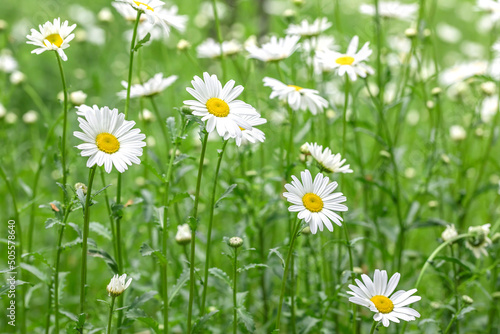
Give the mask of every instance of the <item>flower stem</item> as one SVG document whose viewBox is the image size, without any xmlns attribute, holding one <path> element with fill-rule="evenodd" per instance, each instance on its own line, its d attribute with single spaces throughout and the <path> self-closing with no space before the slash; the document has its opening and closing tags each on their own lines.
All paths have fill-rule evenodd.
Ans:
<svg viewBox="0 0 500 334">
<path fill-rule="evenodd" d="M 203 170 L 203 166 L 205 155 L 208 139 L 208 134 L 205 129 L 201 130 L 204 137 L 203 139 L 202 148 L 199 165 L 197 181 L 194 204 L 192 217 L 194 222 L 191 227 L 191 234 L 190 261 L 190 284 L 189 301 L 187 323 L 187 333 L 191 333 L 192 323 L 191 324 L 194 295 L 195 282 L 194 281 L 195 243 L 196 234 L 199 197 L 200 190 L 201 186 L 201 182 Z"/>
<path fill-rule="evenodd" d="M 373 321 L 372 328 L 371 326 L 370 334 L 373 334 L 376 328 L 378 322 L 377 321 Z"/>
<path fill-rule="evenodd" d="M 88 191 L 87 189 L 86 200 L 84 210 L 83 234 L 82 243 L 82 262 L 81 271 L 80 294 L 80 314 L 84 313 L 85 307 L 85 290 L 87 274 L 87 241 L 89 232 L 90 212 L 91 198 L 92 192 L 92 188 L 95 172 L 98 165 L 94 165 L 94 166 L 90 168 L 89 172 Z"/>
<path fill-rule="evenodd" d="M 129 107 L 130 101 L 130 95 L 132 76 L 133 66 L 135 42 L 137 37 L 137 34 L 138 26 L 142 12 L 141 10 L 138 10 L 133 31 L 133 34 L 131 42 L 130 51 L 129 65 L 127 92 L 126 98 L 125 109 L 124 113 L 126 119 L 128 116 Z"/>
<path fill-rule="evenodd" d="M 108 321 L 107 334 L 109 334 L 111 333 L 112 323 L 112 318 L 114 306 L 116 297 L 114 296 L 112 296 L 112 299 L 109 314 Z"/>
<path fill-rule="evenodd" d="M 237 334 L 237 283 L 237 273 L 238 275 L 237 266 L 237 260 L 238 248 L 234 248 L 234 256 L 233 287 L 233 334 Z"/>
<path fill-rule="evenodd" d="M 67 86 L 60 56 L 57 52 L 55 52 L 59 67 L 62 82 L 64 98 L 63 109 L 63 133 L 61 143 L 61 162 L 62 166 L 63 178 L 62 183 L 65 188 L 67 179 L 66 156 L 66 148 L 67 126 L 68 99 Z M 67 193 L 63 190 L 64 199 L 64 203 L 68 202 L 67 201 Z"/>
<path fill-rule="evenodd" d="M 293 248 L 295 243 L 296 237 L 298 236 L 299 230 L 301 225 L 300 220 L 296 219 L 295 226 L 292 233 L 289 251 L 287 257 L 285 264 L 282 281 L 281 288 L 278 310 L 276 323 L 276 327 L 275 331 L 280 332 L 280 323 L 282 307 L 285 293 L 285 290 L 288 273 L 293 252 Z"/>
<path fill-rule="evenodd" d="M 216 0 L 212 0 L 212 4 L 214 17 L 217 33 L 218 40 L 220 45 L 220 53 L 221 53 L 220 57 L 221 63 L 222 75 L 223 81 L 225 81 L 226 75 L 226 67 L 224 55 L 223 50 L 223 41 L 222 34 L 220 26 L 220 21 L 218 15 L 216 3 Z"/>
<path fill-rule="evenodd" d="M 207 240 L 205 260 L 203 287 L 202 299 L 201 308 L 200 312 L 202 317 L 205 314 L 206 296 L 208 288 L 208 275 L 209 263 L 211 244 L 211 240 L 213 221 L 215 205 L 215 197 L 217 186 L 218 179 L 221 163 L 228 140 L 225 140 L 220 151 L 216 168 L 213 185 L 212 192 L 210 200 L 210 209 L 209 222 L 207 234 Z"/>
</svg>

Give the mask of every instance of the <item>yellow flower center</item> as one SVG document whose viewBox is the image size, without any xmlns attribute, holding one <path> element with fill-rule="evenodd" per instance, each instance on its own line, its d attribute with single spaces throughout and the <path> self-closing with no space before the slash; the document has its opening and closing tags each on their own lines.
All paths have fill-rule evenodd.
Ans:
<svg viewBox="0 0 500 334">
<path fill-rule="evenodd" d="M 227 103 L 221 99 L 217 98 L 211 98 L 206 102 L 206 106 L 208 110 L 208 112 L 212 114 L 217 117 L 226 117 L 228 116 L 230 111 L 229 107 Z"/>
<path fill-rule="evenodd" d="M 321 198 L 317 195 L 313 193 L 307 193 L 303 196 L 302 200 L 304 205 L 306 209 L 312 212 L 320 212 L 323 208 L 324 204 Z"/>
<path fill-rule="evenodd" d="M 61 47 L 63 41 L 62 37 L 59 34 L 55 33 L 57 34 L 52 34 L 46 37 L 45 39 L 49 41 L 52 44 L 56 45 L 57 47 Z"/>
<path fill-rule="evenodd" d="M 147 4 L 143 3 L 144 2 L 134 1 L 134 3 L 138 6 L 143 5 L 149 10 L 150 10 L 154 12 L 154 9 Z"/>
<path fill-rule="evenodd" d="M 117 138 L 113 135 L 109 133 L 100 133 L 96 138 L 96 144 L 99 150 L 109 154 L 112 154 L 118 151 L 120 147 L 120 144 Z"/>
<path fill-rule="evenodd" d="M 394 304 L 393 303 L 388 297 L 380 295 L 376 295 L 370 299 L 374 304 L 378 311 L 385 314 L 392 312 L 394 308 Z"/>
<path fill-rule="evenodd" d="M 297 91 L 299 91 L 303 89 L 304 88 L 294 85 L 288 85 L 288 87 L 292 87 L 293 88 Z"/>
<path fill-rule="evenodd" d="M 352 65 L 355 59 L 352 57 L 348 56 L 344 56 L 336 59 L 336 63 L 340 65 Z"/>
</svg>

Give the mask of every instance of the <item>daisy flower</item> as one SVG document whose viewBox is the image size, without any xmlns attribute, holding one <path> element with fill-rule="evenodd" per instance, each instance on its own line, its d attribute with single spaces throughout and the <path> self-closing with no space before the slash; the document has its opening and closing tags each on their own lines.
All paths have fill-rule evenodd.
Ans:
<svg viewBox="0 0 500 334">
<path fill-rule="evenodd" d="M 487 97 L 482 101 L 480 112 L 481 120 L 485 123 L 489 123 L 493 119 L 495 115 L 498 111 L 498 95 L 495 95 Z"/>
<path fill-rule="evenodd" d="M 488 252 L 486 251 L 486 247 L 493 243 L 492 242 L 488 235 L 490 232 L 491 223 L 479 226 L 473 226 L 469 227 L 468 232 L 472 234 L 472 236 L 467 238 L 466 243 L 466 247 L 471 250 L 476 258 L 480 258 L 482 254 L 488 257 Z"/>
<path fill-rule="evenodd" d="M 389 1 L 385 2 L 379 2 L 378 9 L 380 16 L 384 18 L 393 18 L 410 21 L 415 18 L 415 15 L 418 10 L 418 4 L 403 4 L 399 2 L 395 1 Z M 376 15 L 376 10 L 374 5 L 368 4 L 362 4 L 360 7 L 360 12 L 367 15 L 374 16 Z"/>
<path fill-rule="evenodd" d="M 366 274 L 361 275 L 363 283 L 358 279 L 355 280 L 357 286 L 350 284 L 349 287 L 352 291 L 347 291 L 348 294 L 353 295 L 349 299 L 350 302 L 367 307 L 372 311 L 376 313 L 373 318 L 376 321 L 382 321 L 383 326 L 388 327 L 391 321 L 399 324 L 401 318 L 403 321 L 412 321 L 421 316 L 417 311 L 406 306 L 420 300 L 421 296 L 412 296 L 418 289 L 412 289 L 408 291 L 400 290 L 393 294 L 400 279 L 400 273 L 395 273 L 388 282 L 388 276 L 385 270 L 381 271 L 377 269 L 374 274 L 374 278 L 373 282 Z"/>
<path fill-rule="evenodd" d="M 194 88 L 188 87 L 185 89 L 197 100 L 187 100 L 183 102 L 193 110 L 193 115 L 201 116 L 203 121 L 207 121 L 206 125 L 206 129 L 210 134 L 215 128 L 220 137 L 226 137 L 226 132 L 230 138 L 241 137 L 243 129 L 252 130 L 251 124 L 244 120 L 242 116 L 247 115 L 247 116 L 258 115 L 257 111 L 250 105 L 240 100 L 234 100 L 240 95 L 244 89 L 241 85 L 234 87 L 236 81 L 232 80 L 228 81 L 223 88 L 216 75 L 210 75 L 205 71 L 202 79 L 196 75 L 191 82 Z"/>
<path fill-rule="evenodd" d="M 241 137 L 236 137 L 235 139 L 237 146 L 241 146 L 242 142 L 245 143 L 251 142 L 249 143 L 264 142 L 265 140 L 265 134 L 260 130 L 254 127 L 260 125 L 267 123 L 267 120 L 263 118 L 258 114 L 256 115 L 243 115 L 242 118 L 249 123 L 252 127 L 252 129 L 248 129 L 240 128 L 242 132 Z M 227 132 L 225 138 L 225 140 L 229 139 Z"/>
<path fill-rule="evenodd" d="M 285 59 L 289 57 L 296 51 L 299 46 L 298 43 L 300 36 L 287 36 L 284 38 L 279 38 L 272 36 L 269 42 L 262 45 L 262 47 L 260 48 L 254 45 L 247 45 L 246 50 L 250 53 L 249 57 L 257 59 L 265 62 L 278 61 Z"/>
<path fill-rule="evenodd" d="M 442 232 L 441 237 L 443 240 L 445 242 L 454 238 L 457 236 L 458 236 L 458 234 L 454 225 L 455 224 L 449 224 L 451 225 L 447 225 L 445 230 Z"/>
<path fill-rule="evenodd" d="M 221 49 L 220 44 L 211 38 L 209 38 L 198 46 L 197 49 L 198 58 L 219 58 L 221 55 Z M 222 52 L 225 57 L 234 55 L 242 51 L 242 45 L 234 39 L 230 41 L 223 41 L 222 46 Z"/>
<path fill-rule="evenodd" d="M 439 80 L 442 85 L 447 86 L 461 82 L 465 80 L 474 76 L 487 74 L 488 66 L 488 62 L 483 60 L 473 60 L 475 61 L 464 62 L 456 65 L 450 68 L 444 70 L 440 73 Z"/>
<path fill-rule="evenodd" d="M 0 71 L 7 73 L 13 73 L 17 70 L 18 66 L 18 64 L 14 57 L 10 54 L 10 52 L 6 50 L 2 50 L 0 54 Z"/>
<path fill-rule="evenodd" d="M 496 0 L 478 0 L 477 2 L 477 6 L 478 10 L 483 11 L 490 13 L 489 18 L 492 22 L 497 22 L 500 18 L 500 1 Z"/>
<path fill-rule="evenodd" d="M 337 182 L 330 182 L 329 178 L 318 172 L 313 182 L 310 171 L 306 169 L 305 171 L 301 172 L 301 181 L 293 175 L 291 184 L 286 184 L 285 189 L 289 191 L 282 194 L 292 205 L 287 209 L 291 212 L 298 212 L 298 218 L 304 220 L 309 224 L 312 234 L 316 234 L 317 230 L 323 231 L 323 224 L 331 233 L 333 230 L 332 221 L 340 227 L 342 219 L 335 211 L 339 211 L 343 212 L 348 210 L 347 206 L 340 204 L 346 201 L 346 197 L 341 193 L 332 193 L 338 186 Z"/>
<path fill-rule="evenodd" d="M 331 150 L 327 147 L 323 150 L 322 146 L 315 143 L 306 143 L 308 150 L 311 155 L 316 161 L 322 169 L 330 173 L 353 173 L 353 170 L 351 169 L 349 164 L 343 166 L 347 159 L 342 159 L 340 154 L 332 154 Z"/>
<path fill-rule="evenodd" d="M 328 102 L 324 98 L 320 96 L 318 91 L 316 90 L 304 88 L 294 85 L 287 85 L 276 79 L 266 77 L 263 79 L 264 85 L 272 88 L 272 92 L 270 96 L 271 99 L 277 97 L 282 101 L 286 102 L 294 111 L 301 110 L 309 110 L 314 116 L 328 106 Z"/>
<path fill-rule="evenodd" d="M 78 117 L 79 125 L 83 132 L 75 131 L 74 136 L 86 142 L 77 146 L 77 148 L 82 150 L 81 155 L 89 158 L 87 162 L 87 167 L 91 167 L 96 164 L 100 166 L 104 165 L 106 172 L 110 174 L 113 164 L 120 173 L 122 173 L 129 168 L 127 167 L 133 163 L 140 164 L 140 160 L 138 157 L 142 155 L 143 148 L 146 144 L 144 141 L 145 135 L 140 133 L 140 129 L 131 129 L 135 125 L 135 121 L 126 121 L 124 113 L 118 113 L 118 109 L 110 109 L 107 107 L 100 108 L 94 104 L 93 108 L 85 105 L 77 107 L 77 114 L 85 118 Z"/>
<path fill-rule="evenodd" d="M 298 35 L 304 37 L 310 37 L 317 36 L 332 26 L 332 23 L 328 22 L 327 18 L 318 18 L 311 24 L 305 19 L 299 24 L 290 24 L 288 28 L 284 31 L 288 35 Z"/>
<path fill-rule="evenodd" d="M 57 52 L 63 61 L 67 61 L 67 57 L 63 50 L 69 47 L 69 42 L 76 36 L 71 32 L 76 28 L 76 24 L 69 26 L 68 20 L 62 23 L 59 17 L 52 22 L 48 21 L 43 26 L 39 24 L 39 31 L 31 28 L 31 35 L 27 35 L 26 38 L 28 39 L 27 44 L 31 44 L 40 47 L 30 53 L 42 54 L 45 51 L 50 51 L 52 50 Z"/>
<path fill-rule="evenodd" d="M 163 73 L 158 73 L 152 78 L 143 84 L 136 84 L 131 86 L 130 95 L 131 98 L 144 97 L 150 97 L 160 93 L 175 82 L 179 78 L 175 75 L 170 76 L 166 78 L 163 78 Z M 120 82 L 125 89 L 117 94 L 120 98 L 125 99 L 127 95 L 127 91 L 128 83 L 125 81 Z"/>
<path fill-rule="evenodd" d="M 132 281 L 132 278 L 129 278 L 127 282 L 126 280 L 127 276 L 128 275 L 124 274 L 120 276 L 117 274 L 112 277 L 112 278 L 110 282 L 107 287 L 107 291 L 110 297 L 111 296 L 116 297 L 120 295 L 128 288 Z"/>
<path fill-rule="evenodd" d="M 364 78 L 369 74 L 373 74 L 374 70 L 363 62 L 372 54 L 372 50 L 369 47 L 369 42 L 366 42 L 361 49 L 357 52 L 359 41 L 358 36 L 354 36 L 351 41 L 345 54 L 334 51 L 327 50 L 320 53 L 318 53 L 318 59 L 326 68 L 337 69 L 338 75 L 343 76 L 346 72 L 352 81 L 357 80 L 357 76 Z"/>
</svg>

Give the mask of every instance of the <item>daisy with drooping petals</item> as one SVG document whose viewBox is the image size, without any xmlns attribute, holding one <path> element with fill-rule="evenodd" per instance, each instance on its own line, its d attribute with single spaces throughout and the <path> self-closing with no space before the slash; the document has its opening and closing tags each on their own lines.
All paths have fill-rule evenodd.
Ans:
<svg viewBox="0 0 500 334">
<path fill-rule="evenodd" d="M 309 152 L 318 164 L 320 168 L 330 173 L 353 173 L 353 170 L 351 169 L 349 164 L 345 165 L 346 159 L 342 159 L 340 153 L 334 155 L 328 147 L 323 150 L 322 146 L 315 143 L 305 143 L 308 147 Z"/>
<path fill-rule="evenodd" d="M 488 257 L 488 253 L 485 248 L 492 244 L 491 240 L 488 236 L 490 232 L 491 223 L 479 226 L 469 226 L 468 232 L 473 235 L 466 239 L 466 247 L 471 250 L 476 258 L 480 258 L 482 254 Z"/>
<path fill-rule="evenodd" d="M 267 123 L 267 120 L 263 118 L 258 114 L 256 115 L 243 115 L 242 118 L 249 123 L 252 127 L 252 129 L 248 129 L 241 128 L 242 133 L 241 137 L 236 137 L 235 140 L 237 146 L 241 146 L 242 143 L 256 143 L 257 141 L 261 142 L 265 142 L 265 134 L 260 130 L 254 127 L 260 125 Z M 228 133 L 227 135 L 226 133 L 225 140 L 229 139 Z"/>
<path fill-rule="evenodd" d="M 318 18 L 311 24 L 305 19 L 299 24 L 290 24 L 288 28 L 284 31 L 288 35 L 298 35 L 304 37 L 310 37 L 317 36 L 332 26 L 332 23 L 328 22 L 327 18 Z"/>
<path fill-rule="evenodd" d="M 361 49 L 357 52 L 359 41 L 358 36 L 354 36 L 349 44 L 347 51 L 345 54 L 334 51 L 326 50 L 318 54 L 318 60 L 327 68 L 336 69 L 338 74 L 342 76 L 347 73 L 347 74 L 353 82 L 357 79 L 357 76 L 364 78 L 369 74 L 373 74 L 374 70 L 363 62 L 372 54 L 372 50 L 369 47 L 369 42 L 366 42 Z"/>
<path fill-rule="evenodd" d="M 418 289 L 412 289 L 408 291 L 400 290 L 393 294 L 400 279 L 400 273 L 394 274 L 388 282 L 388 273 L 384 270 L 381 271 L 377 269 L 374 274 L 374 278 L 373 282 L 366 274 L 361 275 L 363 282 L 358 279 L 355 279 L 357 286 L 350 284 L 349 287 L 352 291 L 347 291 L 348 294 L 353 295 L 349 299 L 350 302 L 367 307 L 372 311 L 376 313 L 373 318 L 376 321 L 382 321 L 383 326 L 388 327 L 391 321 L 399 324 L 401 318 L 403 321 L 412 321 L 421 316 L 416 310 L 406 306 L 420 300 L 421 296 L 412 296 Z"/>
<path fill-rule="evenodd" d="M 67 56 L 63 50 L 69 47 L 69 42 L 76 36 L 71 32 L 76 28 L 76 24 L 69 26 L 68 20 L 62 23 L 59 17 L 52 22 L 48 21 L 43 26 L 39 24 L 39 31 L 31 28 L 31 35 L 27 35 L 27 44 L 31 44 L 40 47 L 30 53 L 42 54 L 45 51 L 56 51 L 64 62 L 67 60 Z"/>
<path fill-rule="evenodd" d="M 302 110 L 309 110 L 314 116 L 328 106 L 327 100 L 320 96 L 318 91 L 316 90 L 304 88 L 294 85 L 287 85 L 276 79 L 265 77 L 263 80 L 265 86 L 271 87 L 273 91 L 270 96 L 271 99 L 277 97 L 282 101 L 286 102 L 293 111 Z"/>
<path fill-rule="evenodd" d="M 110 297 L 111 296 L 116 297 L 120 295 L 128 288 L 132 281 L 132 278 L 129 278 L 128 281 L 126 279 L 128 274 L 124 274 L 120 276 L 117 274 L 112 277 L 112 278 L 110 282 L 107 287 L 107 291 Z"/>
<path fill-rule="evenodd" d="M 198 58 L 219 58 L 221 55 L 221 48 L 220 44 L 211 38 L 209 38 L 198 46 L 197 49 Z M 240 43 L 235 40 L 229 41 L 223 41 L 222 46 L 222 52 L 225 57 L 231 56 L 236 54 L 242 51 L 242 47 Z"/>
<path fill-rule="evenodd" d="M 197 100 L 187 100 L 183 102 L 193 110 L 193 115 L 201 116 L 203 121 L 207 121 L 206 126 L 207 133 L 211 133 L 215 128 L 219 136 L 231 138 L 241 137 L 243 129 L 252 130 L 251 124 L 244 120 L 242 116 L 246 115 L 249 116 L 258 115 L 257 111 L 250 105 L 236 98 L 241 94 L 244 89 L 241 85 L 234 87 L 236 81 L 232 80 L 228 81 L 223 88 L 216 75 L 210 75 L 205 71 L 202 79 L 196 75 L 191 82 L 194 88 L 187 87 L 186 90 Z"/>
<path fill-rule="evenodd" d="M 170 76 L 166 78 L 163 78 L 163 73 L 157 73 L 155 76 L 143 84 L 136 84 L 131 86 L 130 95 L 131 98 L 144 97 L 150 97 L 160 93 L 175 82 L 179 78 L 175 75 Z M 121 83 L 125 90 L 121 91 L 117 94 L 120 98 L 125 99 L 127 95 L 127 89 L 128 85 L 126 81 L 122 81 Z"/>
<path fill-rule="evenodd" d="M 408 21 L 414 19 L 415 15 L 418 10 L 418 4 L 403 4 L 399 2 L 395 1 L 389 1 L 385 2 L 378 2 L 378 9 L 380 17 L 387 18 L 394 18 Z M 376 15 L 376 9 L 374 5 L 370 4 L 362 4 L 360 7 L 360 12 L 367 15 L 374 16 Z"/>
<path fill-rule="evenodd" d="M 257 59 L 265 62 L 278 61 L 285 59 L 289 57 L 296 51 L 299 46 L 298 42 L 301 36 L 287 36 L 284 38 L 277 38 L 276 36 L 272 36 L 269 42 L 262 45 L 262 47 L 260 48 L 254 45 L 247 45 L 246 50 L 250 53 L 249 57 Z"/>
<path fill-rule="evenodd" d="M 100 108 L 94 104 L 93 108 L 85 105 L 77 107 L 77 114 L 85 118 L 78 118 L 80 127 L 84 132 L 75 131 L 74 136 L 86 142 L 77 146 L 81 151 L 81 155 L 89 158 L 87 162 L 87 167 L 91 167 L 96 164 L 100 166 L 104 165 L 106 172 L 110 174 L 113 164 L 120 173 L 122 173 L 129 168 L 127 167 L 133 163 L 140 164 L 140 160 L 138 157 L 142 155 L 143 151 L 145 135 L 140 133 L 140 129 L 132 129 L 135 124 L 135 121 L 126 121 L 124 113 L 118 113 L 118 109 L 110 109 L 107 107 Z"/>
<path fill-rule="evenodd" d="M 340 227 L 342 219 L 335 211 L 345 212 L 349 209 L 343 204 L 347 198 L 341 193 L 332 193 L 338 186 L 337 182 L 330 182 L 329 178 L 318 172 L 313 182 L 310 172 L 307 169 L 301 173 L 301 181 L 293 175 L 291 184 L 286 184 L 285 188 L 289 191 L 282 194 L 292 205 L 287 209 L 291 212 L 298 212 L 298 218 L 304 220 L 309 224 L 312 234 L 316 234 L 317 230 L 323 231 L 323 224 L 329 231 L 333 231 L 332 221 Z"/>
</svg>

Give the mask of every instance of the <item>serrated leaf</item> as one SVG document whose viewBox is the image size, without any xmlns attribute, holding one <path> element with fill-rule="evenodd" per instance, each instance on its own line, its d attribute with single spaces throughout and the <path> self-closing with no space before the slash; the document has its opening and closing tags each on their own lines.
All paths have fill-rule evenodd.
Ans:
<svg viewBox="0 0 500 334">
<path fill-rule="evenodd" d="M 463 319 L 467 313 L 468 313 L 472 312 L 476 310 L 474 307 L 470 306 L 463 308 L 457 316 L 458 319 Z"/>
<path fill-rule="evenodd" d="M 177 156 L 176 156 L 174 161 L 173 164 L 175 165 L 184 160 L 189 158 L 193 158 L 189 155 L 185 154 L 181 154 Z"/>
<path fill-rule="evenodd" d="M 220 279 L 224 282 L 231 288 L 232 288 L 232 281 L 227 273 L 220 269 L 218 268 L 214 267 L 209 269 L 209 273 L 215 277 Z"/>
<path fill-rule="evenodd" d="M 176 122 L 175 117 L 168 117 L 166 120 L 166 124 L 169 131 L 171 142 L 174 143 L 175 141 L 176 135 L 175 137 L 176 131 Z"/>
<path fill-rule="evenodd" d="M 255 323 L 252 316 L 251 315 L 244 307 L 238 307 L 237 309 L 238 317 L 238 321 L 243 323 L 248 331 L 251 333 L 255 333 Z"/>
<path fill-rule="evenodd" d="M 87 254 L 93 257 L 102 258 L 114 274 L 119 274 L 118 267 L 118 266 L 115 260 L 105 251 L 101 249 L 89 249 Z"/>
<path fill-rule="evenodd" d="M 59 313 L 64 315 L 74 322 L 78 322 L 78 318 L 76 314 L 70 312 L 59 308 Z"/>
<path fill-rule="evenodd" d="M 178 294 L 184 285 L 189 279 L 189 269 L 186 268 L 181 274 L 173 288 L 171 289 L 170 294 L 168 300 L 168 305 L 170 305 L 175 296 Z"/>
<path fill-rule="evenodd" d="M 169 201 L 169 205 L 176 203 L 186 198 L 190 197 L 190 194 L 186 192 L 182 192 L 184 193 L 179 193 L 174 196 L 174 198 Z"/>
<path fill-rule="evenodd" d="M 219 310 L 215 310 L 205 315 L 196 321 L 194 325 L 192 330 L 192 334 L 205 333 L 201 331 L 203 330 L 205 325 L 211 317 L 213 317 L 217 312 L 218 314 Z"/>
<path fill-rule="evenodd" d="M 156 291 L 149 291 L 147 292 L 146 292 L 140 296 L 135 298 L 131 305 L 128 308 L 130 309 L 137 308 L 141 306 L 156 295 L 159 293 Z"/>
<path fill-rule="evenodd" d="M 285 265 L 285 260 L 283 256 L 279 251 L 278 248 L 273 248 L 269 250 L 268 258 L 270 258 L 271 255 L 274 254 L 277 256 L 278 256 L 282 263 L 282 266 L 284 269 Z"/>
<path fill-rule="evenodd" d="M 46 273 L 42 272 L 41 270 L 32 265 L 31 265 L 24 263 L 20 263 L 20 267 L 25 270 L 29 272 L 35 276 L 43 282 L 47 284 L 49 284 L 49 279 Z"/>
<path fill-rule="evenodd" d="M 166 264 L 166 260 L 162 253 L 161 252 L 150 247 L 148 244 L 144 243 L 143 243 L 140 248 L 140 252 L 142 256 L 148 256 L 155 255 L 156 257 L 163 265 Z"/>
<path fill-rule="evenodd" d="M 70 222 L 69 224 L 68 222 L 68 226 L 72 227 L 81 239 L 83 236 L 82 232 L 79 227 L 79 226 L 75 224 Z"/>
<path fill-rule="evenodd" d="M 135 47 L 134 47 L 133 51 L 136 52 L 150 40 L 151 36 L 150 32 L 149 34 L 148 32 L 145 37 L 136 43 Z"/>
<path fill-rule="evenodd" d="M 233 184 L 229 186 L 225 191 L 219 198 L 216 202 L 214 206 L 216 208 L 217 208 L 219 204 L 222 200 L 230 195 L 232 191 L 236 188 L 237 184 Z"/>
<path fill-rule="evenodd" d="M 112 236 L 111 232 L 108 228 L 97 222 L 90 222 L 89 227 L 90 230 L 104 237 L 109 240 L 112 240 Z"/>
<path fill-rule="evenodd" d="M 252 263 L 254 264 L 245 265 L 244 267 L 240 268 L 238 268 L 238 272 L 241 272 L 256 268 L 266 268 L 269 266 L 265 264 L 260 264 Z"/>
<path fill-rule="evenodd" d="M 59 219 L 53 218 L 48 218 L 45 222 L 45 229 L 47 229 L 51 228 L 56 225 L 63 225 L 63 224 Z"/>
<path fill-rule="evenodd" d="M 107 185 L 99 190 L 93 193 L 92 194 L 92 199 L 99 195 L 99 194 L 105 190 L 112 185 L 110 184 L 108 185 Z"/>
</svg>

